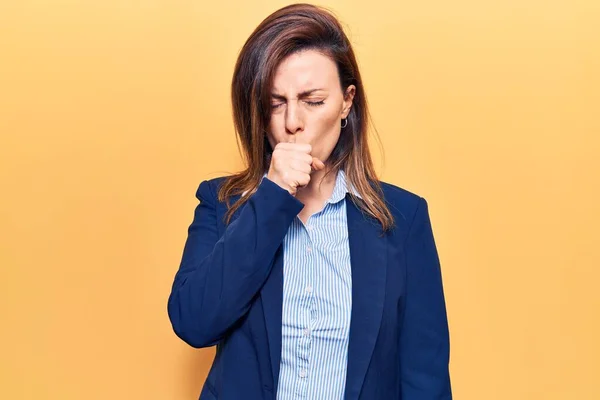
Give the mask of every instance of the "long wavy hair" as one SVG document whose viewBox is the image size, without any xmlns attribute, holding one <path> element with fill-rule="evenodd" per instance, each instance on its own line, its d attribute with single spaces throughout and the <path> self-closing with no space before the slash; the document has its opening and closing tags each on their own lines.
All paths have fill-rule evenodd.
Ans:
<svg viewBox="0 0 600 400">
<path fill-rule="evenodd" d="M 368 117 L 369 113 L 364 89 L 353 49 L 338 20 L 327 9 L 309 4 L 294 4 L 278 10 L 263 20 L 246 41 L 237 59 L 232 80 L 231 92 L 234 124 L 241 153 L 247 166 L 243 171 L 226 178 L 218 193 L 219 200 L 227 202 L 228 210 L 224 218 L 228 224 L 233 213 L 248 200 L 249 196 L 256 191 L 262 177 L 268 170 L 273 149 L 267 139 L 266 130 L 271 117 L 271 91 L 276 69 L 283 59 L 294 53 L 306 50 L 316 50 L 329 57 L 336 63 L 342 89 L 344 94 L 349 85 L 356 85 L 355 94 L 346 125 L 327 162 L 331 173 L 343 168 L 349 184 L 360 194 L 361 198 L 352 195 L 352 200 L 363 212 L 379 221 L 384 232 L 393 226 L 393 217 L 384 200 L 382 190 L 374 169 L 367 138 Z M 236 195 L 243 195 L 233 204 L 229 204 L 229 199 Z"/>
</svg>

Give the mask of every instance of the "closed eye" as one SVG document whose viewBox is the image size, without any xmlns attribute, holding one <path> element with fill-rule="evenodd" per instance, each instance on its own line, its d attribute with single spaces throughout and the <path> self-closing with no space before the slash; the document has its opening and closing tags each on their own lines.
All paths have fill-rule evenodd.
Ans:
<svg viewBox="0 0 600 400">
<path fill-rule="evenodd" d="M 312 101 L 305 101 L 306 104 L 312 107 L 322 106 L 324 103 L 323 99 L 322 101 L 310 102 Z M 286 103 L 282 102 L 280 103 L 272 103 L 271 105 L 272 109 L 274 109 L 278 108 L 284 104 Z"/>
</svg>

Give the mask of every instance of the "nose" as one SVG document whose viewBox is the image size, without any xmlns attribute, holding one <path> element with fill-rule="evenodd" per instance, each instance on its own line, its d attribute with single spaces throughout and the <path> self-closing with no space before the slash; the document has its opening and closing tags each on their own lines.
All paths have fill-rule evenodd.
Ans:
<svg viewBox="0 0 600 400">
<path fill-rule="evenodd" d="M 287 105 L 285 113 L 285 123 L 286 133 L 294 135 L 303 130 L 304 126 L 304 122 L 302 117 L 301 112 L 296 102 L 290 101 Z"/>
</svg>

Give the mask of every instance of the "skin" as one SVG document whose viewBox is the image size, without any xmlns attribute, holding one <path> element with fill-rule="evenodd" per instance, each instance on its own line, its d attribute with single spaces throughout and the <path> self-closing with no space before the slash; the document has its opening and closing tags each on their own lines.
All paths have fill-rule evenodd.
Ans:
<svg viewBox="0 0 600 400">
<path fill-rule="evenodd" d="M 322 209 L 325 201 L 331 196 L 335 182 L 335 173 L 323 179 L 329 167 L 327 161 L 342 133 L 341 121 L 348 116 L 356 88 L 352 84 L 343 93 L 336 65 L 329 57 L 315 50 L 306 50 L 289 56 L 281 62 L 275 73 L 271 103 L 272 113 L 267 132 L 268 141 L 274 150 L 267 178 L 287 190 L 305 205 L 299 216 L 305 224 L 309 217 Z"/>
</svg>

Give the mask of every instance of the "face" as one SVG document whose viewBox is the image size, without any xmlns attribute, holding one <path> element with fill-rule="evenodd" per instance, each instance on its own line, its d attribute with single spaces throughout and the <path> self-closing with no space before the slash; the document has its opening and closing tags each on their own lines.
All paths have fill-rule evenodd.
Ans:
<svg viewBox="0 0 600 400">
<path fill-rule="evenodd" d="M 281 62 L 275 73 L 271 103 L 272 113 L 268 128 L 268 139 L 273 149 L 279 142 L 287 142 L 306 143 L 312 145 L 312 155 L 325 163 L 333 150 L 339 138 L 341 131 L 341 120 L 347 117 L 350 110 L 355 92 L 355 85 L 350 85 L 344 94 L 342 91 L 336 64 L 328 57 L 314 50 L 307 50 L 290 55 Z"/>
</svg>

